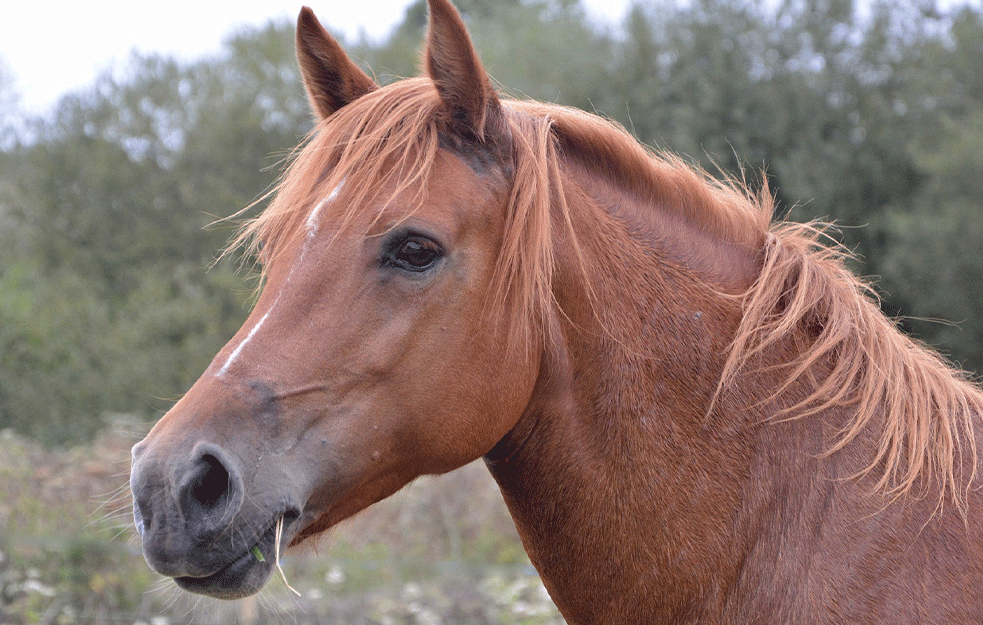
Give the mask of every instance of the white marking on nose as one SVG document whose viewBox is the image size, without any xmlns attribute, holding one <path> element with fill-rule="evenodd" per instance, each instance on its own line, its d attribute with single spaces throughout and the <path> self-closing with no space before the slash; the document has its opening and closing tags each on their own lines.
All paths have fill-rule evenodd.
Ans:
<svg viewBox="0 0 983 625">
<path fill-rule="evenodd" d="M 229 356 L 220 370 L 217 376 L 221 377 L 225 375 L 232 364 L 236 360 L 247 343 L 249 343 L 267 319 L 276 303 L 275 301 L 274 304 L 263 316 L 250 331 L 244 339 Z"/>
<path fill-rule="evenodd" d="M 318 215 L 322 208 L 331 202 L 336 199 L 345 183 L 344 178 L 331 192 L 326 198 L 319 202 L 311 212 L 306 222 L 309 237 L 314 235 L 316 233 L 318 226 Z"/>
<path fill-rule="evenodd" d="M 243 349 L 253 338 L 261 328 L 279 302 L 284 288 L 289 285 L 298 267 L 302 265 L 318 227 L 318 215 L 322 208 L 337 198 L 345 182 L 343 179 L 331 192 L 328 196 L 319 202 L 311 212 L 306 222 L 308 233 L 300 254 L 287 276 L 279 293 L 268 310 L 261 318 L 229 356 L 218 373 L 217 377 L 223 377 L 228 371 L 231 366 L 239 357 Z"/>
</svg>

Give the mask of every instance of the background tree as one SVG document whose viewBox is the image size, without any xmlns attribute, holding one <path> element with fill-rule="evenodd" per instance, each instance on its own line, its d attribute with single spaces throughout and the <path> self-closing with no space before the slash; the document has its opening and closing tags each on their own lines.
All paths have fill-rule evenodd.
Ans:
<svg viewBox="0 0 983 625">
<path fill-rule="evenodd" d="M 14 140 L 14 134 L 19 121 L 18 110 L 18 97 L 14 78 L 12 73 L 3 58 L 0 56 L 0 148 L 11 145 Z"/>
<path fill-rule="evenodd" d="M 277 165 L 310 128 L 309 112 L 301 97 L 289 27 L 283 23 L 230 38 L 224 56 L 185 66 L 157 56 L 133 57 L 123 80 L 106 73 L 92 88 L 61 100 L 53 118 L 33 121 L 31 139 L 5 150 L 0 186 L 6 221 L 0 274 L 0 427 L 11 426 L 48 442 L 59 443 L 86 438 L 101 427 L 103 414 L 126 411 L 150 415 L 185 390 L 244 319 L 251 289 L 232 260 L 209 268 L 233 229 L 208 225 L 232 214 L 262 195 L 275 180 Z"/>
<path fill-rule="evenodd" d="M 915 112 L 918 117 L 917 136 L 908 149 L 924 183 L 913 193 L 896 201 L 877 218 L 877 229 L 884 241 L 884 252 L 881 264 L 885 286 L 898 308 L 915 317 L 907 322 L 918 337 L 940 347 L 969 370 L 983 371 L 983 166 L 983 81 L 977 68 L 983 65 L 983 15 L 966 7 L 948 19 L 947 36 L 930 39 L 921 47 L 926 69 L 921 76 L 920 95 Z"/>
</svg>

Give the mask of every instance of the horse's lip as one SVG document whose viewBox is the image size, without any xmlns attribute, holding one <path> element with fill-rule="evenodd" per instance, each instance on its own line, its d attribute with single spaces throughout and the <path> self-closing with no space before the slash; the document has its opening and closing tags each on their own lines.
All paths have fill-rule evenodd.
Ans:
<svg viewBox="0 0 983 625">
<path fill-rule="evenodd" d="M 283 513 L 275 515 L 267 530 L 243 553 L 215 572 L 206 576 L 182 576 L 173 578 L 179 587 L 190 592 L 226 599 L 235 599 L 254 593 L 265 584 L 276 562 L 277 553 L 275 553 L 278 529 L 281 534 L 281 552 L 289 543 L 291 534 L 290 529 L 299 516 L 298 512 L 289 510 Z M 256 555 L 257 550 L 263 555 L 262 562 Z M 283 522 L 282 528 L 279 523 L 282 518 Z"/>
</svg>

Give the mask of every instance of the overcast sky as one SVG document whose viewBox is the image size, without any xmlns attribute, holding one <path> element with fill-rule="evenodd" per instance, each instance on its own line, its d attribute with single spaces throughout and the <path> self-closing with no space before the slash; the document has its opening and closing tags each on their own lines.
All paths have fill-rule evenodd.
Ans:
<svg viewBox="0 0 983 625">
<path fill-rule="evenodd" d="M 125 62 L 131 51 L 170 53 L 187 60 L 218 51 L 225 37 L 245 26 L 263 24 L 271 18 L 295 18 L 302 4 L 309 4 L 327 26 L 354 38 L 363 29 L 371 37 L 383 37 L 401 20 L 411 0 L 183 0 L 147 2 L 128 0 L 51 0 L 36 3 L 25 0 L 9 0 L 0 11 L 0 60 L 14 75 L 15 90 L 20 94 L 22 107 L 33 112 L 43 112 L 63 93 L 90 83 L 102 71 L 113 64 Z M 585 0 L 590 13 L 617 24 L 628 6 L 628 0 Z"/>
</svg>

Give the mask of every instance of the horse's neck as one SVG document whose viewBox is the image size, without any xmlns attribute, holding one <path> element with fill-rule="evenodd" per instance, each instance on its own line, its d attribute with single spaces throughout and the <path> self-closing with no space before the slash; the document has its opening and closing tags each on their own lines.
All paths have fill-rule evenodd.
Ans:
<svg viewBox="0 0 983 625">
<path fill-rule="evenodd" d="M 695 597 L 714 605 L 722 599 L 705 596 L 708 588 L 724 594 L 727 590 L 712 581 L 738 575 L 747 482 L 755 443 L 749 438 L 764 418 L 735 406 L 759 404 L 760 397 L 740 397 L 741 389 L 722 395 L 713 413 L 708 414 L 728 346 L 739 321 L 739 304 L 705 284 L 701 277 L 672 258 L 660 251 L 639 240 L 631 225 L 603 210 L 579 207 L 597 221 L 579 228 L 588 280 L 581 280 L 579 262 L 562 263 L 555 289 L 559 306 L 552 343 L 545 349 L 533 401 L 517 427 L 487 457 L 489 467 L 499 483 L 530 556 L 566 617 L 591 622 L 656 622 L 693 612 Z"/>
<path fill-rule="evenodd" d="M 910 587 L 934 584 L 940 598 L 976 592 L 969 582 L 959 586 L 951 582 L 979 562 L 979 551 L 964 545 L 966 533 L 957 514 L 938 515 L 932 495 L 902 506 L 875 495 L 874 478 L 857 478 L 874 456 L 879 428 L 876 423 L 835 454 L 826 453 L 837 432 L 852 419 L 850 404 L 833 407 L 806 418 L 789 419 L 778 410 L 810 396 L 833 363 L 817 361 L 815 376 L 802 376 L 772 401 L 781 382 L 766 364 L 787 361 L 806 337 L 790 337 L 764 349 L 721 394 L 715 395 L 724 359 L 741 316 L 739 298 L 722 295 L 729 279 L 739 283 L 754 259 L 734 260 L 727 245 L 710 245 L 711 254 L 702 256 L 671 216 L 638 225 L 628 198 L 595 198 L 575 207 L 583 263 L 573 258 L 570 245 L 563 246 L 554 286 L 557 305 L 532 400 L 516 427 L 486 456 L 529 554 L 569 623 L 624 623 L 843 622 L 845 614 L 869 614 L 869 606 L 888 597 L 900 604 L 910 598 Z M 926 579 L 924 562 L 935 561 L 941 544 L 951 549 L 950 578 Z M 868 594 L 858 593 L 851 566 L 885 574 L 885 586 L 867 585 Z M 829 598 L 845 611 L 827 610 Z"/>
</svg>

